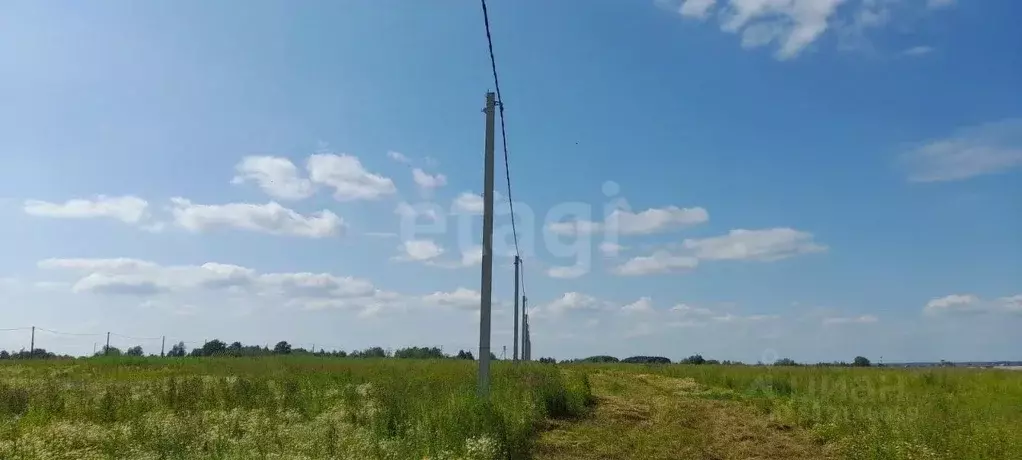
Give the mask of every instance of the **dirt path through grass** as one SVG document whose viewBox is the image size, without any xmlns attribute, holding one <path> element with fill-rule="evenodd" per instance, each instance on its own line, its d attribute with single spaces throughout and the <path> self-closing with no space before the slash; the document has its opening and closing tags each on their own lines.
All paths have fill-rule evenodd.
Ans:
<svg viewBox="0 0 1022 460">
<path fill-rule="evenodd" d="M 553 426 L 541 435 L 535 458 L 539 460 L 602 459 L 612 460 L 631 459 L 699 459 L 703 460 L 746 459 L 828 459 L 833 457 L 823 446 L 812 443 L 806 434 L 795 428 L 777 424 L 741 402 L 719 398 L 720 393 L 702 386 L 692 380 L 612 372 L 601 372 L 591 376 L 591 383 L 598 402 L 593 414 L 582 420 L 552 422 Z"/>
</svg>

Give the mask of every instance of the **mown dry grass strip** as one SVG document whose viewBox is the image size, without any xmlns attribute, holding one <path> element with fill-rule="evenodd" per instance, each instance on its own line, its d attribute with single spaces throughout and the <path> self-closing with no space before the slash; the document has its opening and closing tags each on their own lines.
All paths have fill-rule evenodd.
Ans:
<svg viewBox="0 0 1022 460">
<path fill-rule="evenodd" d="M 777 424 L 741 402 L 715 399 L 711 390 L 697 384 L 694 380 L 610 372 L 601 372 L 591 376 L 591 381 L 598 403 L 592 415 L 581 420 L 555 422 L 539 439 L 535 458 L 541 460 L 600 459 L 690 459 L 713 460 L 749 459 L 825 459 L 834 458 L 825 447 L 813 443 L 803 431 L 783 424 Z"/>
</svg>

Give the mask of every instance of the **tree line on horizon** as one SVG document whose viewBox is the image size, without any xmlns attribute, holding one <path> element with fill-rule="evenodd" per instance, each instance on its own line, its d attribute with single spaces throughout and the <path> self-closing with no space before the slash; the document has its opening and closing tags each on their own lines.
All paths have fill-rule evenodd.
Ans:
<svg viewBox="0 0 1022 460">
<path fill-rule="evenodd" d="M 562 360 L 558 363 L 620 363 L 643 364 L 677 364 L 700 365 L 750 365 L 740 361 L 705 359 L 700 353 L 674 362 L 665 357 L 657 356 L 634 356 L 622 359 L 607 355 L 600 355 L 577 359 Z M 873 365 L 868 358 L 861 356 L 856 356 L 851 363 L 841 362 L 806 364 L 799 363 L 789 358 L 778 359 L 770 365 L 777 366 L 823 366 L 846 367 L 869 367 Z M 539 362 L 551 364 L 559 362 L 553 358 L 540 358 Z M 758 362 L 754 365 L 765 365 L 765 363 Z"/>
<path fill-rule="evenodd" d="M 236 341 L 229 344 L 218 339 L 213 339 L 189 351 L 183 341 L 175 344 L 162 356 L 169 357 L 250 357 L 278 355 L 299 355 L 344 358 L 446 359 L 475 360 L 472 351 L 459 350 L 457 354 L 445 354 L 440 347 L 410 347 L 400 348 L 392 351 L 378 346 L 349 352 L 341 350 L 327 351 L 321 348 L 317 351 L 311 351 L 300 347 L 296 348 L 286 341 L 280 341 L 273 347 L 253 345 L 245 345 Z M 675 362 L 668 358 L 660 356 L 633 356 L 622 359 L 607 355 L 599 355 L 576 359 L 558 360 L 546 357 L 540 358 L 539 362 L 545 364 L 598 363 L 659 364 L 718 365 L 751 365 L 738 361 L 706 359 L 701 354 L 695 354 Z M 57 355 L 42 348 L 36 348 L 30 351 L 22 350 L 15 352 L 0 349 L 0 359 L 73 359 L 77 357 L 66 355 Z M 851 363 L 841 362 L 806 364 L 799 363 L 789 358 L 777 359 L 772 366 L 823 366 L 846 367 L 869 367 L 873 366 L 870 360 L 862 356 L 856 356 Z M 92 356 L 117 357 L 121 356 L 138 357 L 145 356 L 143 348 L 137 345 L 124 350 L 114 347 L 105 346 Z M 499 360 L 491 351 L 491 360 Z M 161 355 L 150 354 L 150 358 Z M 758 361 L 755 365 L 766 365 Z"/>
<path fill-rule="evenodd" d="M 349 352 L 341 350 L 327 351 L 321 348 L 317 351 L 312 351 L 299 347 L 294 347 L 286 341 L 280 341 L 272 348 L 256 345 L 245 345 L 236 341 L 229 344 L 217 338 L 204 343 L 202 347 L 197 347 L 189 350 L 183 341 L 172 345 L 169 351 L 160 355 L 150 353 L 149 357 L 252 357 L 278 355 L 300 355 L 345 358 L 387 358 L 410 359 L 452 359 L 475 360 L 472 351 L 460 350 L 455 354 L 445 354 L 440 347 L 406 347 L 391 351 L 378 346 Z M 74 359 L 78 357 L 67 355 L 58 355 L 41 348 L 36 348 L 30 351 L 22 349 L 16 352 L 0 351 L 0 359 Z M 123 350 L 113 346 L 105 346 L 92 357 L 141 357 L 146 356 L 142 347 L 137 345 Z M 496 355 L 490 352 L 491 360 L 497 360 Z"/>
</svg>

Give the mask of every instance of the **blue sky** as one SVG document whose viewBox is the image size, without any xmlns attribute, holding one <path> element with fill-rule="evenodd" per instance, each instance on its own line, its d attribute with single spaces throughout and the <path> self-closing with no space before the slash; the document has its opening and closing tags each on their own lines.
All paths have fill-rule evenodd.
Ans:
<svg viewBox="0 0 1022 460">
<path fill-rule="evenodd" d="M 534 356 L 658 354 L 676 359 L 695 353 L 723 360 L 849 360 L 859 354 L 886 361 L 1016 359 L 1022 342 L 1022 64 L 1014 21 L 1022 7 L 1013 1 L 885 0 L 680 0 L 557 2 L 491 0 L 490 11 L 505 108 L 515 203 L 533 319 Z M 29 326 L 91 335 L 37 334 L 37 345 L 65 353 L 86 353 L 111 330 L 114 344 L 158 350 L 160 336 L 196 344 L 211 338 L 345 349 L 433 344 L 452 351 L 477 347 L 484 95 L 493 88 L 479 4 L 471 2 L 106 2 L 94 5 L 16 1 L 0 6 L 0 148 L 7 173 L 0 184 L 2 329 Z M 494 349 L 510 348 L 512 278 L 505 183 L 498 180 Z M 27 347 L 27 331 L 0 332 L 0 348 Z"/>
</svg>

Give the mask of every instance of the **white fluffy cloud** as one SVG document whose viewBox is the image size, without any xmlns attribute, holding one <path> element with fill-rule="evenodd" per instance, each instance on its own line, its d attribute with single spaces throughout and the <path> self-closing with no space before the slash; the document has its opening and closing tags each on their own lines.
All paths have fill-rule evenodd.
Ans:
<svg viewBox="0 0 1022 460">
<path fill-rule="evenodd" d="M 573 311 L 598 310 L 602 309 L 605 303 L 598 300 L 594 297 L 577 292 L 567 292 L 557 299 L 541 307 L 545 311 L 555 315 Z"/>
<path fill-rule="evenodd" d="M 439 291 L 423 296 L 422 299 L 426 304 L 430 305 L 454 308 L 468 310 L 480 307 L 480 292 L 462 287 L 450 292 Z"/>
<path fill-rule="evenodd" d="M 387 154 L 388 158 L 403 164 L 411 164 L 411 159 L 399 152 L 393 151 L 388 151 Z"/>
<path fill-rule="evenodd" d="M 436 208 L 426 204 L 412 205 L 406 202 L 400 202 L 395 209 L 395 213 L 403 218 L 408 219 L 415 220 L 419 218 L 424 218 L 432 221 L 436 221 L 440 218 L 440 214 Z"/>
<path fill-rule="evenodd" d="M 143 276 L 131 274 L 125 275 L 113 275 L 102 273 L 91 273 L 78 281 L 72 286 L 72 291 L 76 293 L 89 292 L 98 294 L 117 295 L 136 295 L 143 296 L 154 295 L 165 290 L 165 288 L 152 279 Z"/>
<path fill-rule="evenodd" d="M 747 315 L 737 315 L 730 313 L 725 313 L 725 314 L 714 316 L 710 319 L 714 321 L 726 323 L 743 322 L 758 322 L 779 319 L 779 315 L 767 315 L 763 314 Z"/>
<path fill-rule="evenodd" d="M 983 311 L 980 305 L 980 300 L 977 296 L 969 294 L 953 294 L 947 296 L 933 299 L 928 302 L 925 307 L 925 311 L 932 314 L 945 313 L 977 313 Z"/>
<path fill-rule="evenodd" d="M 303 177 L 301 172 L 288 158 L 268 156 L 249 156 L 242 159 L 236 166 L 236 174 L 231 183 L 239 184 L 251 181 L 255 183 L 267 194 L 275 198 L 286 200 L 297 200 L 307 198 L 315 192 L 312 182 L 308 179 Z"/>
<path fill-rule="evenodd" d="M 774 229 L 754 230 L 737 229 L 730 231 L 727 235 L 700 239 L 686 239 L 683 243 L 684 248 L 693 251 L 694 255 L 700 259 L 709 260 L 748 260 L 773 261 L 801 254 L 823 252 L 827 250 L 826 246 L 814 242 L 813 234 L 788 228 L 772 228 Z"/>
<path fill-rule="evenodd" d="M 634 302 L 625 305 L 621 307 L 621 312 L 628 314 L 638 314 L 653 313 L 654 311 L 651 297 L 642 297 Z"/>
<path fill-rule="evenodd" d="M 481 246 L 475 245 L 462 251 L 461 265 L 466 267 L 480 265 L 482 261 L 483 255 Z"/>
<path fill-rule="evenodd" d="M 555 234 L 566 235 L 575 235 L 595 233 L 601 231 L 612 232 L 622 235 L 644 235 L 664 232 L 683 228 L 707 222 L 709 218 L 706 210 L 700 207 L 692 208 L 679 208 L 675 206 L 669 206 L 664 208 L 652 208 L 636 213 L 618 209 L 608 215 L 605 222 L 579 221 L 558 222 L 548 225 L 548 229 Z"/>
<path fill-rule="evenodd" d="M 62 203 L 56 203 L 38 200 L 25 200 L 23 208 L 24 212 L 30 215 L 42 217 L 75 219 L 98 218 L 109 218 L 118 220 L 125 223 L 138 224 L 147 216 L 148 204 L 146 200 L 133 196 L 124 196 L 114 197 L 99 195 L 92 199 L 72 199 Z"/>
<path fill-rule="evenodd" d="M 453 208 L 455 212 L 469 214 L 482 214 L 484 211 L 484 201 L 482 196 L 468 192 L 463 192 L 456 197 L 453 203 Z"/>
<path fill-rule="evenodd" d="M 419 168 L 414 168 L 412 172 L 414 181 L 420 188 L 427 190 L 435 189 L 447 185 L 447 179 L 445 175 L 439 173 L 434 175 L 429 174 Z"/>
<path fill-rule="evenodd" d="M 369 280 L 326 273 L 259 273 L 255 270 L 237 265 L 210 262 L 199 265 L 162 265 L 148 261 L 124 258 L 107 259 L 46 259 L 38 262 L 37 266 L 44 270 L 72 272 L 77 279 L 71 287 L 72 292 L 83 294 L 135 296 L 147 297 L 172 293 L 191 292 L 221 292 L 246 293 L 263 298 L 278 299 L 303 308 L 351 307 L 378 308 L 384 304 L 393 305 L 401 296 L 376 289 Z"/>
<path fill-rule="evenodd" d="M 918 3 L 914 5 L 896 0 L 655 0 L 659 5 L 675 11 L 685 19 L 703 21 L 717 18 L 722 31 L 739 35 L 742 47 L 748 49 L 770 46 L 775 46 L 775 57 L 780 60 L 794 59 L 831 29 L 838 29 L 840 47 L 847 49 L 856 48 L 857 44 L 867 43 L 863 36 L 867 29 L 885 26 L 890 20 L 892 7 L 940 9 L 953 5 L 956 0 L 927 0 L 926 4 Z M 842 10 L 848 14 L 840 12 L 845 4 L 850 7 Z"/>
<path fill-rule="evenodd" d="M 368 171 L 354 155 L 321 153 L 310 156 L 306 163 L 308 178 L 304 177 L 297 167 L 287 158 L 268 156 L 251 156 L 243 158 L 236 167 L 236 174 L 231 183 L 255 182 L 264 192 L 275 198 L 287 200 L 296 200 L 306 198 L 314 194 L 317 184 L 334 189 L 333 197 L 340 201 L 373 200 L 396 193 L 396 187 L 391 179 Z M 395 152 L 389 152 L 390 157 L 406 163 L 407 158 Z M 447 180 L 441 176 L 430 176 L 435 180 Z"/>
<path fill-rule="evenodd" d="M 403 260 L 420 261 L 425 261 L 434 259 L 445 253 L 444 249 L 435 242 L 431 240 L 420 239 L 422 240 L 412 240 L 404 241 L 399 248 L 403 253 L 398 257 Z"/>
<path fill-rule="evenodd" d="M 621 210 L 616 210 L 607 217 L 606 227 L 608 231 L 614 231 L 623 235 L 645 235 L 683 228 L 707 222 L 709 218 L 707 211 L 701 207 L 691 208 L 679 208 L 675 206 L 670 206 L 665 208 L 655 209 L 650 209 L 637 213 Z"/>
<path fill-rule="evenodd" d="M 633 258 L 627 261 L 614 269 L 614 273 L 624 276 L 638 276 L 654 274 L 689 271 L 697 267 L 699 262 L 695 257 L 675 255 L 665 251 L 658 251 L 649 256 L 641 256 Z"/>
<path fill-rule="evenodd" d="M 547 275 L 552 278 L 567 279 L 571 279 L 578 278 L 586 274 L 588 270 L 583 266 L 576 265 L 572 266 L 558 266 L 550 267 L 547 271 Z"/>
<path fill-rule="evenodd" d="M 619 244 L 611 242 L 602 242 L 599 246 L 600 253 L 607 257 L 615 257 L 622 251 L 627 248 Z"/>
<path fill-rule="evenodd" d="M 110 272 L 118 272 L 122 271 L 131 272 L 156 268 L 159 266 L 152 262 L 129 258 L 114 258 L 96 259 L 74 258 L 52 258 L 42 260 L 37 263 L 37 266 L 42 269 L 65 269 L 89 271 Z"/>
<path fill-rule="evenodd" d="M 681 15 L 698 19 L 704 19 L 708 17 L 711 10 L 715 4 L 717 0 L 682 0 L 680 7 L 678 11 Z"/>
<path fill-rule="evenodd" d="M 233 228 L 272 234 L 316 238 L 338 235 L 344 230 L 345 224 L 340 217 L 328 210 L 324 210 L 310 215 L 303 215 L 272 201 L 266 204 L 232 203 L 217 205 L 207 205 L 195 204 L 184 198 L 172 198 L 172 213 L 175 225 L 192 232 L 203 232 L 220 228 Z"/>
<path fill-rule="evenodd" d="M 707 308 L 697 307 L 682 303 L 676 305 L 670 309 L 671 313 L 679 316 L 688 317 L 701 317 L 703 318 L 713 316 L 713 311 Z"/>
<path fill-rule="evenodd" d="M 365 318 L 377 316 L 383 311 L 392 310 L 400 310 L 407 299 L 399 294 L 386 291 L 376 290 L 366 296 L 342 298 L 297 298 L 289 300 L 285 305 L 308 311 L 327 310 L 337 310 L 356 311 L 359 318 Z"/>
<path fill-rule="evenodd" d="M 1022 314 L 1022 294 L 999 298 L 994 300 L 985 300 L 973 294 L 954 294 L 932 299 L 923 308 L 924 313 L 931 315 L 991 314 L 1001 313 L 1014 314 Z"/>
<path fill-rule="evenodd" d="M 819 38 L 829 28 L 838 8 L 846 0 L 722 0 L 717 10 L 722 31 L 741 35 L 743 48 L 753 48 L 774 44 L 778 46 L 775 55 L 780 60 L 795 58 L 809 45 Z M 677 10 L 683 17 L 698 20 L 708 19 L 718 2 L 710 0 L 682 0 Z M 661 3 L 672 3 L 662 0 Z"/>
<path fill-rule="evenodd" d="M 334 198 L 340 201 L 369 200 L 376 199 L 396 193 L 396 187 L 391 179 L 367 171 L 357 157 L 345 154 L 338 155 L 332 154 L 314 154 L 308 158 L 307 168 L 312 182 L 334 188 Z"/>
<path fill-rule="evenodd" d="M 905 153 L 900 156 L 900 161 L 908 171 L 909 180 L 915 182 L 930 182 L 963 180 L 977 176 L 996 173 L 1022 167 L 1022 119 L 1008 119 L 958 130 L 949 137 L 932 141 Z"/>
</svg>

